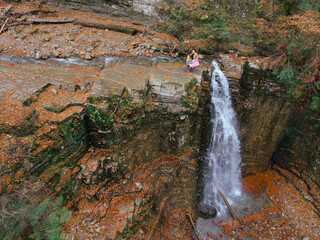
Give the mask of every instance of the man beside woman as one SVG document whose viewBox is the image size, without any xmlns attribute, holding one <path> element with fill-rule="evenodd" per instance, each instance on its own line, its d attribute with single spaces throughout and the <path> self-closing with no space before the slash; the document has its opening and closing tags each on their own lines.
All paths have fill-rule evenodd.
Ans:
<svg viewBox="0 0 320 240">
<path fill-rule="evenodd" d="M 198 59 L 198 54 L 194 51 L 196 50 L 192 50 L 191 54 L 188 54 L 187 59 L 187 70 L 194 70 L 196 66 L 199 66 Z M 196 62 L 194 61 L 192 60 L 196 60 Z"/>
</svg>

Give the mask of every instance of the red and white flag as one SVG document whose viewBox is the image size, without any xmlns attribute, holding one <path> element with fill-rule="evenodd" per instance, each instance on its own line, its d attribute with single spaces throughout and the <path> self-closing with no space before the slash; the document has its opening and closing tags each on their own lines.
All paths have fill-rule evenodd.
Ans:
<svg viewBox="0 0 320 240">
<path fill-rule="evenodd" d="M 189 66 L 192 68 L 196 67 L 200 65 L 199 62 L 199 60 L 197 59 L 193 59 L 195 60 L 188 61 Z"/>
</svg>

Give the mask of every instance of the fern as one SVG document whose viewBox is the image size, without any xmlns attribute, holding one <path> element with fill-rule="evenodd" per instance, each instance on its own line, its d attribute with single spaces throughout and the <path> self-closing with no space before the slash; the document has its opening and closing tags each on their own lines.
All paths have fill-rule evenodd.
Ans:
<svg viewBox="0 0 320 240">
<path fill-rule="evenodd" d="M 26 197 L 22 199 L 14 199 L 8 202 L 5 207 L 0 213 L 0 219 L 4 224 L 0 225 L 0 239 L 15 239 L 13 238 L 23 239 L 27 238 L 32 239 L 45 239 L 52 240 L 63 239 L 63 236 L 60 232 L 62 227 L 71 216 L 71 212 L 64 207 L 62 207 L 63 198 L 61 197 L 55 201 L 50 198 L 41 202 L 38 201 L 30 197 Z"/>
</svg>

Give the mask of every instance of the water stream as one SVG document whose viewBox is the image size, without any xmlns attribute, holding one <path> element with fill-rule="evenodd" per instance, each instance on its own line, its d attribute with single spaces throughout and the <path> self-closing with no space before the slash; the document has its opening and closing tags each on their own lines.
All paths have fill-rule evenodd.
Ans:
<svg viewBox="0 0 320 240">
<path fill-rule="evenodd" d="M 211 90 L 211 131 L 212 133 L 209 148 L 206 157 L 204 169 L 204 189 L 203 202 L 218 209 L 218 215 L 225 215 L 227 212 L 227 207 L 218 191 L 219 188 L 225 195 L 231 205 L 236 197 L 241 195 L 241 189 L 240 178 L 241 172 L 240 165 L 241 161 L 240 150 L 240 143 L 237 131 L 237 123 L 232 106 L 231 98 L 229 92 L 229 85 L 227 79 L 219 67 L 216 61 L 212 62 L 214 69 L 212 73 Z"/>
</svg>

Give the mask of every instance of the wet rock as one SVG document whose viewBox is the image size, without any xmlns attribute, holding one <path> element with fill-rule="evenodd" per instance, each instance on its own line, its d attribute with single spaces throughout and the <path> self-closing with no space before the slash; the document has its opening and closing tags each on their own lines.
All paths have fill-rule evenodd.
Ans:
<svg viewBox="0 0 320 240">
<path fill-rule="evenodd" d="M 205 218 L 203 219 L 208 219 L 213 218 L 217 215 L 217 211 L 216 208 L 208 204 L 201 202 L 203 203 L 199 203 L 199 213 L 200 217 Z"/>
</svg>

